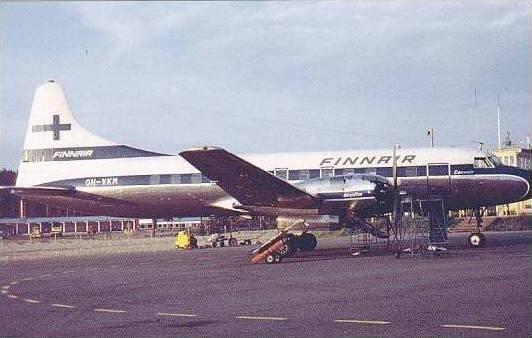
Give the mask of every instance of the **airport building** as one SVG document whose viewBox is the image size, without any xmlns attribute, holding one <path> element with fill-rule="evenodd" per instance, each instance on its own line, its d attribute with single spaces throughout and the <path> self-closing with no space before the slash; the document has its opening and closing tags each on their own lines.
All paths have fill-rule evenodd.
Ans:
<svg viewBox="0 0 532 338">
<path fill-rule="evenodd" d="M 503 164 L 513 166 L 532 171 L 532 150 L 529 144 L 528 148 L 514 147 L 508 137 L 506 138 L 504 146 L 499 149 L 495 149 L 490 152 L 500 158 Z M 496 206 L 496 216 L 519 215 L 532 215 L 532 199 L 529 200 L 503 205 Z"/>
</svg>

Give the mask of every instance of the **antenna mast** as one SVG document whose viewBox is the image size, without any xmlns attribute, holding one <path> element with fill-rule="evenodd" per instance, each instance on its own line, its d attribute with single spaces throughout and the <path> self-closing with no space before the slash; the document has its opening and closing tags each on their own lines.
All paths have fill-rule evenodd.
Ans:
<svg viewBox="0 0 532 338">
<path fill-rule="evenodd" d="M 498 95 L 497 102 L 497 122 L 498 140 L 498 149 L 501 149 L 501 137 L 500 120 L 500 95 Z"/>
<path fill-rule="evenodd" d="M 479 136 L 479 131 L 478 112 L 477 91 L 477 90 L 478 89 L 474 88 L 474 126 L 475 138 L 479 139 L 480 135 Z"/>
</svg>

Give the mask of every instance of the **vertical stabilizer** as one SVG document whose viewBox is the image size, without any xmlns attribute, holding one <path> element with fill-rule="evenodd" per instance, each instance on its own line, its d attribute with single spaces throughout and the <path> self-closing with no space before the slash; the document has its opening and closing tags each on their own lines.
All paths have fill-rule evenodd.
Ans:
<svg viewBox="0 0 532 338">
<path fill-rule="evenodd" d="M 37 149 L 70 148 L 92 146 L 101 146 L 114 145 L 115 143 L 103 139 L 92 134 L 80 126 L 70 109 L 62 88 L 59 84 L 52 80 L 36 88 L 34 97 L 28 126 L 24 144 L 24 150 Z"/>
<path fill-rule="evenodd" d="M 152 152 L 119 144 L 100 138 L 81 127 L 70 109 L 66 98 L 60 85 L 50 80 L 36 89 L 25 139 L 24 149 L 18 171 L 17 186 L 29 186 L 50 183 L 79 177 L 108 176 L 111 168 L 121 168 L 117 163 L 124 159 L 134 158 L 168 156 L 164 154 Z M 111 167 L 108 161 L 104 167 L 99 160 L 112 160 L 117 160 Z"/>
</svg>

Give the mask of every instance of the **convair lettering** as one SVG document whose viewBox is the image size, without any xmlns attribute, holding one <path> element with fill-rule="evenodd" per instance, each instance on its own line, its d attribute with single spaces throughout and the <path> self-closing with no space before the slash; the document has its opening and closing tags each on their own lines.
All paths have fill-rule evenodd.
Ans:
<svg viewBox="0 0 532 338">
<path fill-rule="evenodd" d="M 334 166 L 353 166 L 358 164 L 359 166 L 375 164 L 380 165 L 391 165 L 393 161 L 392 160 L 393 157 L 388 155 L 378 157 L 374 156 L 354 157 L 331 157 L 323 158 L 320 163 L 320 166 L 327 166 L 325 165 Z M 396 160 L 398 164 L 412 164 L 416 157 L 416 155 L 405 155 L 403 156 L 396 156 Z"/>
<path fill-rule="evenodd" d="M 58 159 L 67 158 L 83 158 L 92 157 L 94 152 L 93 150 L 67 150 L 63 151 L 58 151 L 54 152 L 53 157 L 53 159 L 60 158 Z"/>
<path fill-rule="evenodd" d="M 453 174 L 456 175 L 470 175 L 474 174 L 474 171 L 472 170 L 454 170 Z"/>
</svg>

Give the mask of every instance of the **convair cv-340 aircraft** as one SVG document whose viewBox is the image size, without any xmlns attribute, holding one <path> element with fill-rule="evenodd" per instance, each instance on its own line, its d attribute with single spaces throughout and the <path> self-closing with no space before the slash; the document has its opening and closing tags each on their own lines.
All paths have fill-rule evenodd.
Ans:
<svg viewBox="0 0 532 338">
<path fill-rule="evenodd" d="M 61 86 L 52 80 L 37 88 L 34 98 L 16 185 L 8 188 L 15 194 L 28 200 L 99 215 L 155 218 L 160 217 L 226 215 L 267 215 L 308 220 L 326 215 L 337 217 L 339 223 L 346 226 L 361 225 L 376 236 L 384 235 L 360 220 L 392 211 L 397 190 L 415 199 L 441 198 L 446 209 L 480 208 L 485 206 L 505 204 L 530 198 L 531 172 L 501 164 L 495 156 L 481 150 L 453 148 L 432 148 L 398 149 L 394 159 L 393 150 L 360 150 L 328 152 L 261 154 L 238 156 L 218 147 L 204 147 L 181 152 L 180 156 L 147 151 L 116 143 L 98 137 L 81 127 L 70 110 Z M 300 246 L 312 249 L 316 244 L 315 236 L 304 232 L 299 239 Z M 484 235 L 477 233 L 470 236 L 471 243 L 478 246 L 484 244 Z"/>
</svg>

